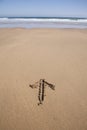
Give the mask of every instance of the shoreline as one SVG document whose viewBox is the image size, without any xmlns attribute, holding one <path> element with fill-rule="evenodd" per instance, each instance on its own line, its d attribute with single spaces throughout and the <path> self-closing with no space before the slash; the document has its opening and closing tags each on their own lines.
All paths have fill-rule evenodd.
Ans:
<svg viewBox="0 0 87 130">
<path fill-rule="evenodd" d="M 0 28 L 0 30 L 9 29 L 15 29 L 13 30 L 18 29 L 31 30 L 87 30 L 87 28 L 31 28 L 19 27 L 14 27 L 8 28 L 10 27 L 6 27 L 4 28 Z"/>
</svg>

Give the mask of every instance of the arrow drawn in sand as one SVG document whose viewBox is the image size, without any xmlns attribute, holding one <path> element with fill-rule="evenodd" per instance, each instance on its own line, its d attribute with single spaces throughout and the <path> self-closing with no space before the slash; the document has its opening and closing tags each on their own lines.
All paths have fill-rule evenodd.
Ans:
<svg viewBox="0 0 87 130">
<path fill-rule="evenodd" d="M 45 100 L 44 99 L 45 93 L 44 95 L 45 91 L 45 87 L 48 86 L 49 87 L 53 90 L 55 90 L 55 85 L 52 85 L 54 84 L 49 83 L 43 79 L 40 79 L 39 81 L 32 85 L 29 85 L 29 87 L 34 88 L 39 88 L 38 97 L 39 102 L 38 105 L 43 104 L 41 103 Z"/>
</svg>

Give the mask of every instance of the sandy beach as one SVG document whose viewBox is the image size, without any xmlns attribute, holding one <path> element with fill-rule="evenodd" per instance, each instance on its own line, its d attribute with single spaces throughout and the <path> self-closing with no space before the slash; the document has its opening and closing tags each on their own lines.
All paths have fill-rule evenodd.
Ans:
<svg viewBox="0 0 87 130">
<path fill-rule="evenodd" d="M 0 29 L 0 130 L 87 130 L 87 30 L 85 29 L 79 30 L 81 29 L 31 29 L 15 28 L 13 29 Z M 45 95 L 46 93 L 45 99 L 42 105 L 37 106 L 38 100 L 38 89 L 32 89 L 28 86 L 43 78 L 50 83 L 55 84 L 55 92 L 48 87 L 45 88 Z"/>
</svg>

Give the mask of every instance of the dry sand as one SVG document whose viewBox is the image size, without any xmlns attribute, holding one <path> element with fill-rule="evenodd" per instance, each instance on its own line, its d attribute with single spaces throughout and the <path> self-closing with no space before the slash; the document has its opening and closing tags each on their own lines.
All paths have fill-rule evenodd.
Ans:
<svg viewBox="0 0 87 130">
<path fill-rule="evenodd" d="M 0 130 L 87 130 L 87 30 L 57 29 L 23 29 L 17 28 L 19 29 L 0 29 Z M 47 87 L 45 90 L 46 95 L 43 105 L 38 106 L 38 89 L 32 89 L 28 86 L 42 78 L 44 78 L 48 81 L 56 85 L 56 90 L 54 91 Z"/>
</svg>

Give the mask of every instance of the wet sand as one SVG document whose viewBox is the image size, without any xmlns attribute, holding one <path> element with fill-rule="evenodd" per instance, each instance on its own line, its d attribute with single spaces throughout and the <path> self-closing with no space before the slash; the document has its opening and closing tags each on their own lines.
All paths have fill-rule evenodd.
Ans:
<svg viewBox="0 0 87 130">
<path fill-rule="evenodd" d="M 0 29 L 0 130 L 87 130 L 87 30 L 61 29 L 23 29 L 17 28 L 15 29 Z M 43 104 L 38 106 L 38 89 L 32 89 L 28 86 L 43 78 L 50 83 L 56 84 L 55 91 L 51 90 L 50 88 L 46 86 L 45 91 L 46 96 Z"/>
</svg>

